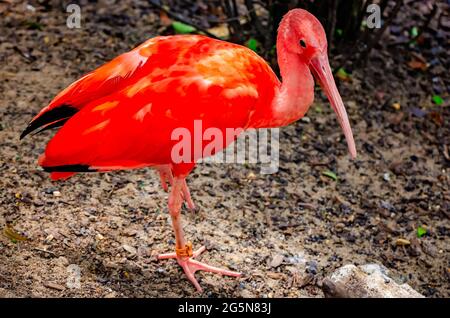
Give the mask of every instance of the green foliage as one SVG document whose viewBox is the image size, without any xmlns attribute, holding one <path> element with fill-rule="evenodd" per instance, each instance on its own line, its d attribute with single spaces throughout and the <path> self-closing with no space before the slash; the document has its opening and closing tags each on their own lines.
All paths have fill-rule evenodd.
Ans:
<svg viewBox="0 0 450 318">
<path fill-rule="evenodd" d="M 322 174 L 323 175 L 328 177 L 334 180 L 335 181 L 337 181 L 338 178 L 336 174 L 333 172 L 329 170 L 325 170 L 327 171 L 323 171 Z"/>
<path fill-rule="evenodd" d="M 246 46 L 250 49 L 256 52 L 259 45 L 258 41 L 256 39 L 252 38 L 251 38 L 246 42 Z"/>
<path fill-rule="evenodd" d="M 427 232 L 428 231 L 424 228 L 420 226 L 417 229 L 417 237 L 420 238 L 426 234 Z"/>
<path fill-rule="evenodd" d="M 173 23 L 172 21 L 172 26 L 176 33 L 179 34 L 188 34 L 196 31 L 196 28 L 192 26 L 182 23 L 183 22 L 174 21 Z"/>
<path fill-rule="evenodd" d="M 439 105 L 439 106 L 443 104 L 444 101 L 442 97 L 438 95 L 434 95 L 432 98 L 433 102 L 437 105 Z"/>
</svg>

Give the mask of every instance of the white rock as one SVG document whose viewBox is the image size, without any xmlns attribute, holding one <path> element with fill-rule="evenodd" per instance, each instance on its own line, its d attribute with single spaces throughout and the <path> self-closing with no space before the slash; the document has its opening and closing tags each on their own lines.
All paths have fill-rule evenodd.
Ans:
<svg viewBox="0 0 450 318">
<path fill-rule="evenodd" d="M 413 289 L 407 284 L 398 284 L 388 276 L 388 270 L 384 267 L 377 264 L 367 264 L 358 267 L 352 264 L 348 264 L 338 269 L 329 277 L 324 279 L 322 283 L 322 288 L 326 297 L 353 298 L 421 298 L 425 297 Z"/>
<path fill-rule="evenodd" d="M 136 248 L 133 247 L 129 245 L 124 244 L 123 246 L 122 244 L 122 248 L 131 255 L 135 255 L 137 252 Z"/>
</svg>

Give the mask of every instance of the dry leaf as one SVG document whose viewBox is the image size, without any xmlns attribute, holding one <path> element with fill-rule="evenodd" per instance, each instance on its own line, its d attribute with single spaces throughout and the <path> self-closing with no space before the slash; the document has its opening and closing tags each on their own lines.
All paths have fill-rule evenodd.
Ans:
<svg viewBox="0 0 450 318">
<path fill-rule="evenodd" d="M 393 106 L 392 107 L 396 110 L 398 110 L 396 111 L 400 110 L 401 106 L 400 103 L 395 103 L 391 105 Z"/>
<path fill-rule="evenodd" d="M 415 59 L 408 62 L 408 66 L 412 69 L 416 70 L 418 69 L 424 71 L 426 71 L 428 67 L 427 63 L 425 63 L 419 60 L 418 60 Z"/>
<path fill-rule="evenodd" d="M 222 24 L 215 27 L 208 29 L 209 32 L 222 39 L 228 39 L 230 35 L 229 32 L 229 30 L 226 24 Z"/>
<path fill-rule="evenodd" d="M 3 234 L 10 239 L 16 241 L 25 241 L 28 239 L 18 233 L 12 228 L 7 225 L 6 225 L 3 231 Z"/>
</svg>

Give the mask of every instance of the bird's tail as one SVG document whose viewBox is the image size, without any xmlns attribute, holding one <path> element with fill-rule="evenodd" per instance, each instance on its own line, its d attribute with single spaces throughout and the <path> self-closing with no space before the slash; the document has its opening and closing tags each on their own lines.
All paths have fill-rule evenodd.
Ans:
<svg viewBox="0 0 450 318">
<path fill-rule="evenodd" d="M 73 171 L 52 171 L 50 174 L 50 178 L 55 181 L 58 180 L 65 180 L 71 177 L 77 173 Z M 38 162 L 38 163 L 42 168 L 43 166 L 44 170 L 49 171 L 50 168 L 46 166 L 46 158 L 45 154 L 43 154 L 39 157 Z"/>
</svg>

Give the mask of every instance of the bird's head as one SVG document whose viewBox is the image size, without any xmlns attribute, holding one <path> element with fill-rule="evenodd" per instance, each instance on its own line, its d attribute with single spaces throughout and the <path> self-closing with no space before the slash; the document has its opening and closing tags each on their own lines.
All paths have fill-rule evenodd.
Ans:
<svg viewBox="0 0 450 318">
<path fill-rule="evenodd" d="M 295 9 L 288 12 L 284 17 L 280 27 L 279 34 L 284 44 L 284 49 L 288 52 L 296 55 L 301 62 L 307 65 L 313 75 L 322 88 L 329 100 L 335 112 L 346 139 L 349 151 L 352 158 L 356 158 L 356 148 L 347 114 L 341 97 L 336 86 L 329 63 L 327 53 L 327 41 L 325 32 L 323 27 L 317 18 L 307 11 L 302 9 Z"/>
</svg>

